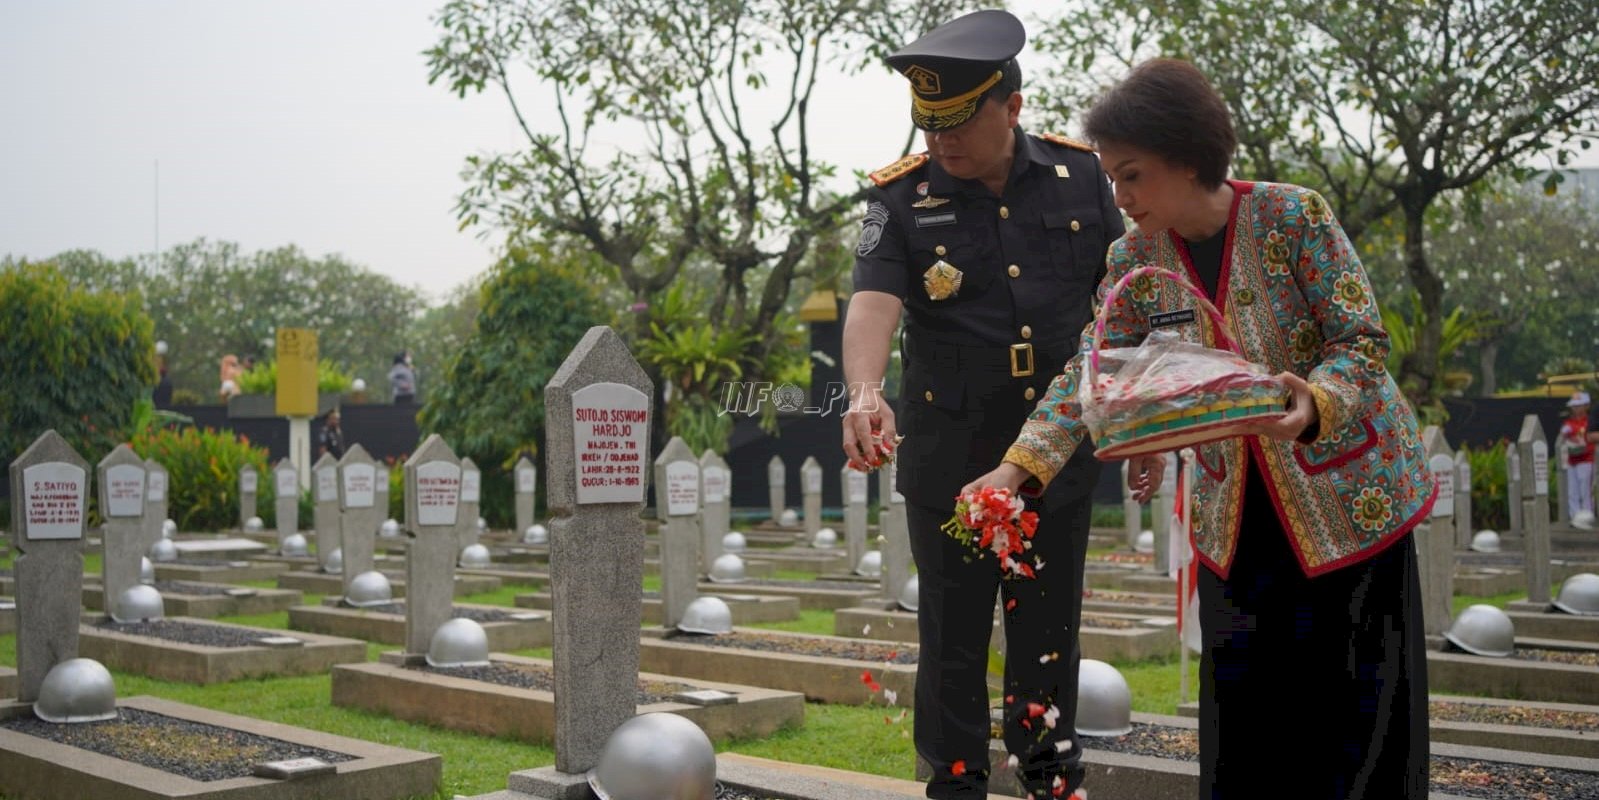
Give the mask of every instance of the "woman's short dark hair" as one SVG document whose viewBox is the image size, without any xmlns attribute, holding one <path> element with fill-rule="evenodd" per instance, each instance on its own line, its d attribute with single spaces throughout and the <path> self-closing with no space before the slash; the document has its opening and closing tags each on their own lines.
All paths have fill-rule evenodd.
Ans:
<svg viewBox="0 0 1599 800">
<path fill-rule="evenodd" d="M 1085 134 L 1096 143 L 1110 142 L 1147 150 L 1174 164 L 1194 168 L 1198 183 L 1213 190 L 1225 180 L 1237 139 L 1227 106 L 1202 72 L 1186 61 L 1162 58 L 1142 62 L 1098 100 L 1087 114 Z"/>
</svg>

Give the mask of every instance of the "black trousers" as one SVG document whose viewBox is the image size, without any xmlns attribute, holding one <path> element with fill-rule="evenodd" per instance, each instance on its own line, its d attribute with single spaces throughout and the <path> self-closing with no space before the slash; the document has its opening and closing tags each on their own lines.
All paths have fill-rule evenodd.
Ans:
<svg viewBox="0 0 1599 800">
<path fill-rule="evenodd" d="M 996 594 L 1001 595 L 1006 637 L 1004 738 L 1008 751 L 1017 755 L 1028 789 L 1046 789 L 1055 775 L 1065 776 L 1069 790 L 1081 784 L 1080 748 L 1073 726 L 1076 709 L 1079 654 L 1077 634 L 1082 601 L 1082 576 L 1092 499 L 1083 493 L 1068 502 L 1049 497 L 1029 501 L 1029 509 L 1041 512 L 1033 550 L 1045 565 L 1034 579 L 1002 580 L 993 554 L 980 560 L 940 530 L 954 510 L 906 504 L 911 543 L 919 577 L 919 626 L 920 642 L 915 701 L 915 742 L 918 753 L 934 768 L 926 793 L 929 798 L 985 797 L 990 719 L 986 676 Z M 1031 731 L 1021 725 L 1030 702 L 1061 711 L 1053 730 L 1046 727 L 1042 718 L 1030 719 Z M 955 777 L 950 767 L 963 760 L 968 774 Z M 1055 743 L 1069 739 L 1072 745 L 1061 752 Z"/>
<path fill-rule="evenodd" d="M 1305 577 L 1253 463 L 1249 470 L 1238 550 L 1227 580 L 1202 567 L 1197 578 L 1203 639 L 1200 716 L 1201 800 L 1228 800 L 1286 796 L 1311 800 L 1423 800 L 1427 797 L 1429 757 L 1426 658 L 1418 571 L 1413 540 L 1408 535 L 1368 560 L 1312 578 Z M 1293 757 L 1267 755 L 1286 746 Z"/>
</svg>

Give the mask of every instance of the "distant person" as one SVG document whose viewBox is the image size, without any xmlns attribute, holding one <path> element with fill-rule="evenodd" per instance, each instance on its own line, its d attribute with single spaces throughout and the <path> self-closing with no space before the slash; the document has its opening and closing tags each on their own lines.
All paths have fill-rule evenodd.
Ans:
<svg viewBox="0 0 1599 800">
<path fill-rule="evenodd" d="M 341 425 L 341 415 L 337 409 L 332 409 L 327 415 L 318 438 L 318 455 L 331 454 L 335 459 L 342 458 L 345 452 L 344 436 Z"/>
<path fill-rule="evenodd" d="M 219 373 L 219 397 L 222 403 L 226 404 L 230 398 L 241 393 L 239 387 L 238 378 L 243 372 L 238 357 L 229 353 L 222 358 Z"/>
<path fill-rule="evenodd" d="M 1595 448 L 1589 429 L 1588 417 L 1590 398 L 1586 392 L 1576 391 L 1567 402 L 1568 418 L 1564 421 L 1560 430 L 1557 446 L 1566 459 L 1566 500 L 1570 520 L 1576 527 L 1589 528 L 1594 525 L 1594 506 L 1592 488 Z"/>
<path fill-rule="evenodd" d="M 395 405 L 408 405 L 414 402 L 416 391 L 416 375 L 409 352 L 405 351 L 396 355 L 388 377 L 390 381 L 392 398 Z"/>
<path fill-rule="evenodd" d="M 163 356 L 158 369 L 159 379 L 157 384 L 153 391 L 152 400 L 156 408 L 164 409 L 172 406 L 173 385 L 169 375 L 169 369 Z"/>
</svg>

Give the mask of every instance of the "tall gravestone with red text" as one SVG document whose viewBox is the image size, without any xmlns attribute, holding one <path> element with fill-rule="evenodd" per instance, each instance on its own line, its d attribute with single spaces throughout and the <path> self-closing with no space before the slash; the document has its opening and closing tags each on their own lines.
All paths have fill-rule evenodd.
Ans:
<svg viewBox="0 0 1599 800">
<path fill-rule="evenodd" d="M 88 464 L 55 430 L 46 431 L 9 466 L 11 509 L 10 526 L 12 545 L 18 552 L 12 567 L 15 576 L 17 699 L 25 704 L 35 701 L 44 678 L 55 664 L 77 657 L 83 571 L 82 551 L 90 480 Z"/>
</svg>

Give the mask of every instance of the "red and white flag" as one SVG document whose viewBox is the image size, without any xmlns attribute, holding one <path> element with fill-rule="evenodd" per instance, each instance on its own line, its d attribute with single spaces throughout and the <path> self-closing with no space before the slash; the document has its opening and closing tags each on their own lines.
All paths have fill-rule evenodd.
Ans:
<svg viewBox="0 0 1599 800">
<path fill-rule="evenodd" d="M 1197 653 L 1202 649 L 1198 608 L 1199 604 L 1196 587 L 1198 564 L 1193 545 L 1192 522 L 1195 455 L 1193 449 L 1185 449 L 1177 463 L 1177 488 L 1170 530 L 1169 548 L 1171 569 L 1168 576 L 1177 579 L 1177 613 L 1179 637 L 1187 648 Z"/>
</svg>

